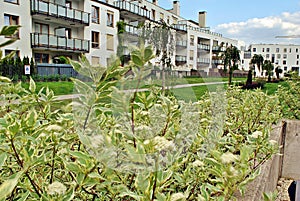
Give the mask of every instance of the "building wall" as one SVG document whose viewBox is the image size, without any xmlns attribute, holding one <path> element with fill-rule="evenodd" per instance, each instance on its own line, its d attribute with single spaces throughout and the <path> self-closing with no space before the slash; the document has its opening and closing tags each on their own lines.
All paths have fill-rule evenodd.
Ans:
<svg viewBox="0 0 300 201">
<path fill-rule="evenodd" d="M 19 30 L 19 39 L 14 43 L 10 45 L 3 48 L 2 49 L 3 54 L 4 56 L 5 50 L 19 50 L 20 54 L 19 56 L 22 57 L 26 56 L 31 57 L 32 53 L 30 43 L 30 36 L 32 24 L 30 13 L 30 5 L 29 1 L 23 1 L 19 0 L 19 4 L 9 3 L 10 2 L 6 2 L 2 1 L 0 1 L 0 21 L 1 29 L 4 24 L 4 16 L 5 14 L 17 16 L 19 17 L 19 25 L 23 26 Z M 0 37 L 0 43 L 1 43 L 7 40 L 3 37 Z"/>
</svg>

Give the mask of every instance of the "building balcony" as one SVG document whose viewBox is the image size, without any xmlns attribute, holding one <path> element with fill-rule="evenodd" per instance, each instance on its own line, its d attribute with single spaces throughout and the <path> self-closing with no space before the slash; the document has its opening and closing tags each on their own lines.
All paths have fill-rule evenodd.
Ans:
<svg viewBox="0 0 300 201">
<path fill-rule="evenodd" d="M 212 49 L 213 52 L 222 52 L 226 51 L 226 47 L 217 46 L 213 46 Z"/>
<path fill-rule="evenodd" d="M 198 50 L 210 51 L 210 45 L 204 44 L 198 44 L 197 46 Z"/>
<path fill-rule="evenodd" d="M 187 57 L 186 56 L 182 56 L 176 55 L 175 58 L 175 64 L 178 65 L 182 65 L 187 63 Z"/>
<path fill-rule="evenodd" d="M 40 0 L 31 0 L 31 15 L 39 17 L 36 19 L 51 21 L 58 23 L 64 22 L 66 22 L 62 24 L 77 25 L 84 25 L 88 26 L 90 22 L 90 14 L 86 12 L 84 12 L 80 10 L 69 8 L 65 6 Z M 44 19 L 40 17 L 39 18 L 40 14 L 47 17 Z"/>
<path fill-rule="evenodd" d="M 140 33 L 138 28 L 134 26 L 130 25 L 126 25 L 125 28 L 125 32 L 132 35 L 137 36 L 139 36 L 139 32 Z"/>
<path fill-rule="evenodd" d="M 187 25 L 185 24 L 175 24 L 171 26 L 173 27 L 173 28 L 179 31 L 187 32 Z"/>
<path fill-rule="evenodd" d="M 210 59 L 208 58 L 197 58 L 197 63 L 202 64 L 209 64 L 210 63 Z"/>
<path fill-rule="evenodd" d="M 53 51 L 70 51 L 74 52 L 83 53 L 89 52 L 89 41 L 87 40 L 73 38 L 69 38 L 61 36 L 47 34 L 35 33 L 31 33 L 31 47 L 34 48 L 49 49 Z"/>
<path fill-rule="evenodd" d="M 212 64 L 221 65 L 223 64 L 223 60 L 217 59 L 213 59 L 212 62 Z"/>
<path fill-rule="evenodd" d="M 132 18 L 136 20 L 141 20 L 143 19 L 138 17 L 148 18 L 146 19 L 151 19 L 151 12 L 146 8 L 141 7 L 138 5 L 131 3 L 127 1 L 115 1 L 114 4 L 114 6 L 119 8 L 122 16 L 123 15 L 127 17 L 125 18 Z"/>
<path fill-rule="evenodd" d="M 187 47 L 187 41 L 176 41 L 176 46 L 179 47 Z"/>
</svg>

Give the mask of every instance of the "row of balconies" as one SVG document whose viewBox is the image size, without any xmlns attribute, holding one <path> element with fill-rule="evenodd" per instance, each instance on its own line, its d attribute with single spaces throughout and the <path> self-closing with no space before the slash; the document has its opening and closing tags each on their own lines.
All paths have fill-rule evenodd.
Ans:
<svg viewBox="0 0 300 201">
<path fill-rule="evenodd" d="M 210 62 L 210 61 L 214 64 L 223 64 L 223 60 L 217 59 L 212 59 L 212 60 L 209 58 L 197 58 L 197 63 L 205 64 L 209 64 Z M 176 55 L 175 57 L 175 61 L 178 62 L 186 63 L 187 62 L 187 58 L 186 56 Z"/>
</svg>

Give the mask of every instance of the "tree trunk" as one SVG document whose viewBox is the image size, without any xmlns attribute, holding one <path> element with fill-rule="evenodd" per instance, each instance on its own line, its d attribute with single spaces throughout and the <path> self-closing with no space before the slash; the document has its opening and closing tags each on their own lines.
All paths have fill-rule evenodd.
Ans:
<svg viewBox="0 0 300 201">
<path fill-rule="evenodd" d="M 228 85 L 231 85 L 232 81 L 232 79 L 233 71 L 231 70 L 229 70 L 229 76 Z"/>
</svg>

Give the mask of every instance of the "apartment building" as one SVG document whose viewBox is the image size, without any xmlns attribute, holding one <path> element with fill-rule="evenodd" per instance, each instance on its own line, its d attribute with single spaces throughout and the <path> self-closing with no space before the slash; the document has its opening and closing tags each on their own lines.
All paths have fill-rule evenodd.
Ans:
<svg viewBox="0 0 300 201">
<path fill-rule="evenodd" d="M 300 76 L 300 45 L 286 44 L 251 44 L 247 50 L 243 52 L 242 65 L 245 70 L 247 70 L 254 65 L 250 64 L 251 60 L 251 59 L 255 54 L 263 56 L 264 60 L 270 60 L 272 64 L 273 64 L 275 68 L 278 67 L 282 69 L 284 73 L 290 71 L 296 71 Z M 255 70 L 257 75 L 260 76 L 264 76 L 264 72 L 263 71 L 259 71 L 256 65 Z"/>
<path fill-rule="evenodd" d="M 116 26 L 118 21 L 124 21 L 126 25 L 126 46 L 137 45 L 139 34 L 139 30 L 138 25 L 142 23 L 151 23 L 156 24 L 163 20 L 170 26 L 172 26 L 176 39 L 176 45 L 172 60 L 173 65 L 172 70 L 178 74 L 189 75 L 192 70 L 204 72 L 208 72 L 212 69 L 216 69 L 222 66 L 222 62 L 219 57 L 221 52 L 229 45 L 237 45 L 237 41 L 222 36 L 222 34 L 212 32 L 206 25 L 206 12 L 199 12 L 199 18 L 198 22 L 185 19 L 180 16 L 180 1 L 174 1 L 172 8 L 168 10 L 159 6 L 157 0 L 116 0 L 32 0 L 28 1 L 18 0 L 0 0 L 0 7 L 5 8 L 0 10 L 0 25 L 13 25 L 17 24 L 22 26 L 16 36 L 18 39 L 15 43 L 2 49 L 3 53 L 7 54 L 15 49 L 20 57 L 26 56 L 33 57 L 40 73 L 44 74 L 55 73 L 67 73 L 70 69 L 65 65 L 59 64 L 58 56 L 66 56 L 76 60 L 81 54 L 85 54 L 93 65 L 99 64 L 103 65 L 107 65 L 111 56 L 116 54 L 118 43 L 118 31 Z M 128 48 L 124 54 L 130 54 L 130 48 Z M 6 39 L 0 38 L 0 42 Z M 159 61 L 155 62 L 159 65 Z"/>
</svg>

